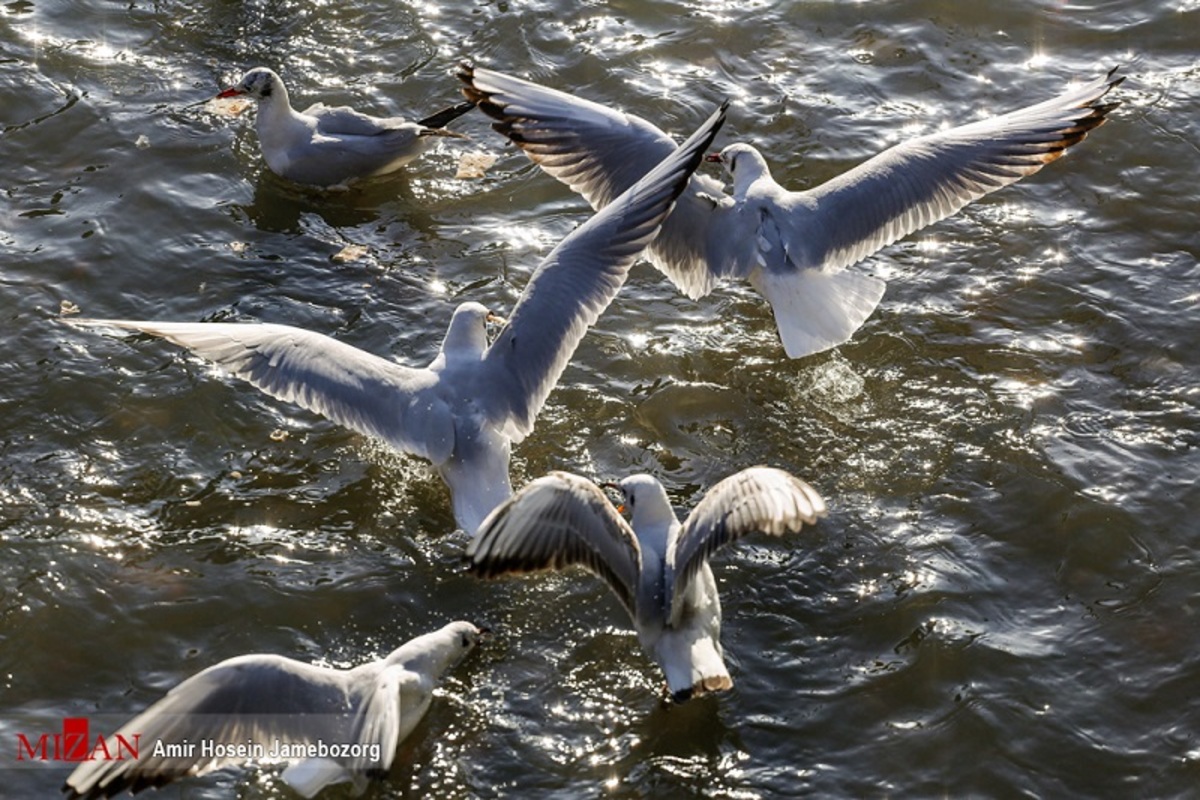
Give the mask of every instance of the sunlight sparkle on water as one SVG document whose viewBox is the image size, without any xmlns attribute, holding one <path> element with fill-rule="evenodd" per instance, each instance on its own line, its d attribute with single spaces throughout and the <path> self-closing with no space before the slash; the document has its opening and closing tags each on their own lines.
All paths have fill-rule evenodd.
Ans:
<svg viewBox="0 0 1200 800">
<path fill-rule="evenodd" d="M 903 125 L 889 129 L 884 136 L 884 140 L 890 143 L 896 143 L 919 137 L 927 131 L 929 125 L 925 122 L 910 122 Z"/>
<path fill-rule="evenodd" d="M 856 596 L 861 600 L 879 593 L 879 584 L 877 580 L 872 579 L 865 582 L 861 582 L 855 585 L 853 590 Z"/>
<path fill-rule="evenodd" d="M 928 261 L 934 257 L 943 254 L 947 250 L 947 246 L 941 240 L 934 238 L 921 239 L 917 241 L 915 247 L 918 253 L 922 256 L 924 261 Z"/>
<path fill-rule="evenodd" d="M 629 332 L 625 337 L 630 344 L 636 349 L 640 351 L 645 350 L 649 342 L 649 335 L 643 332 Z"/>
<path fill-rule="evenodd" d="M 1021 408 L 1028 409 L 1032 407 L 1036 401 L 1051 396 L 1055 393 L 1053 388 L 1013 379 L 1003 379 L 996 382 L 995 388 L 1017 404 Z"/>
<path fill-rule="evenodd" d="M 654 60 L 642 65 L 639 74 L 647 76 L 653 80 L 641 80 L 637 78 L 631 78 L 631 83 L 665 98 L 671 96 L 687 86 L 688 80 L 678 64 L 674 64 L 659 60 Z"/>
<path fill-rule="evenodd" d="M 1044 67 L 1050 62 L 1051 58 L 1046 52 L 1037 52 L 1025 62 L 1025 66 L 1032 69 L 1040 69 Z"/>
<path fill-rule="evenodd" d="M 718 24 L 731 24 L 737 21 L 739 13 L 744 14 L 746 9 L 762 5 L 761 3 L 751 2 L 744 0 L 703 0 L 693 4 L 692 11 L 697 17 L 710 20 Z"/>
</svg>

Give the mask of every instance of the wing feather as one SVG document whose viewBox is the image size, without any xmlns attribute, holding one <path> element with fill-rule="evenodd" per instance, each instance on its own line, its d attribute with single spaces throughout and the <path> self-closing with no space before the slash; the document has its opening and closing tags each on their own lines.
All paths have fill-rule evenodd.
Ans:
<svg viewBox="0 0 1200 800">
<path fill-rule="evenodd" d="M 428 370 L 404 367 L 318 333 L 283 325 L 243 323 L 182 323 L 87 319 L 71 321 L 78 325 L 112 327 L 159 336 L 192 351 L 279 400 L 292 402 L 363 434 L 378 437 L 394 447 L 442 463 L 449 457 L 454 443 L 453 416 L 432 390 L 438 375 Z"/>
<path fill-rule="evenodd" d="M 1016 111 L 903 142 L 816 188 L 796 194 L 796 203 L 813 210 L 813 225 L 792 226 L 796 249 L 809 252 L 809 265 L 831 272 L 853 264 L 901 237 L 953 214 L 974 200 L 1036 172 L 1086 137 L 1089 131 L 1103 124 L 1117 103 L 1100 102 L 1124 78 L 1114 77 L 1115 69 L 1103 77 L 1064 92 L 1054 98 Z"/>
<path fill-rule="evenodd" d="M 676 142 L 662 130 L 642 118 L 518 78 L 478 67 L 464 65 L 458 76 L 465 82 L 464 94 L 497 121 L 493 127 L 517 145 L 548 174 L 582 195 L 596 211 L 604 208 L 674 150 Z M 646 253 L 648 259 L 693 300 L 710 292 L 720 278 L 734 273 L 738 267 L 726 252 L 731 243 L 726 235 L 729 202 L 720 183 L 704 175 L 693 175 Z"/>
<path fill-rule="evenodd" d="M 826 503 L 812 486 L 783 470 L 760 466 L 744 470 L 724 479 L 711 488 L 685 521 L 676 540 L 670 545 L 667 556 L 666 598 L 674 619 L 676 604 L 684 595 L 691 580 L 716 550 L 751 533 L 761 532 L 776 536 L 799 531 L 805 524 L 812 525 L 827 513 Z"/>
<path fill-rule="evenodd" d="M 493 511 L 483 523 L 465 553 L 470 571 L 483 578 L 580 566 L 594 573 L 609 585 L 632 616 L 635 612 L 641 565 L 641 552 L 634 532 L 595 483 L 567 472 L 552 472 L 535 480 Z"/>
<path fill-rule="evenodd" d="M 724 103 L 693 135 L 621 195 L 565 238 L 538 266 L 504 328 L 487 351 L 484 366 L 494 391 L 488 396 L 493 422 L 504 425 L 506 434 L 517 442 L 531 431 L 536 416 L 585 333 L 617 294 L 635 260 L 655 234 L 724 120 L 726 107 Z"/>
<path fill-rule="evenodd" d="M 249 759 L 232 755 L 207 755 L 200 745 L 205 742 L 239 745 L 250 742 L 262 745 L 269 753 L 275 740 L 291 743 L 337 742 L 352 743 L 362 741 L 365 718 L 357 712 L 379 671 L 376 664 L 348 672 L 310 665 L 275 655 L 256 654 L 229 659 L 190 677 L 115 733 L 128 739 L 139 734 L 142 751 L 137 759 L 85 762 L 69 776 L 64 787 L 71 797 L 97 798 L 114 796 L 127 789 L 134 792 L 150 786 L 160 786 L 182 777 L 200 774 Z M 153 755 L 156 742 L 167 744 L 195 743 L 190 755 Z M 365 770 L 368 764 L 349 764 L 351 769 Z M 382 751 L 383 758 L 389 762 L 395 751 Z"/>
</svg>

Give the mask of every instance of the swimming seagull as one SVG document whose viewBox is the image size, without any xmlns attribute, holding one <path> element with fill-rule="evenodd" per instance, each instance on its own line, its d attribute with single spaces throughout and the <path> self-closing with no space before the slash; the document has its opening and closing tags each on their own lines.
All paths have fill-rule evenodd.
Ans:
<svg viewBox="0 0 1200 800">
<path fill-rule="evenodd" d="M 471 534 L 490 510 L 512 494 L 509 476 L 510 446 L 532 432 L 535 418 L 585 333 L 619 291 L 631 266 L 654 234 L 724 120 L 726 105 L 722 105 L 688 140 L 615 201 L 567 236 L 536 268 L 509 319 L 490 347 L 486 337 L 489 309 L 476 302 L 465 302 L 456 308 L 437 357 L 424 369 L 403 366 L 317 333 L 283 325 L 244 323 L 184 323 L 89 319 L 73 320 L 73 324 L 114 327 L 163 337 L 206 358 L 278 399 L 295 403 L 364 434 L 380 438 L 393 447 L 431 460 L 449 487 L 457 523 Z"/>
<path fill-rule="evenodd" d="M 102 798 L 164 785 L 179 778 L 198 775 L 249 760 L 245 752 L 260 760 L 289 762 L 281 778 L 306 798 L 330 784 L 352 780 L 356 794 L 365 790 L 369 778 L 387 775 L 399 745 L 412 732 L 431 704 L 433 692 L 446 672 L 475 647 L 484 632 L 469 622 L 457 621 L 408 642 L 385 657 L 347 670 L 318 666 L 271 654 L 244 655 L 220 662 L 185 680 L 115 733 L 129 741 L 138 736 L 138 757 L 121 760 L 96 760 L 83 763 L 70 774 L 63 788 L 70 798 Z M 284 749 L 301 753 L 300 757 L 284 757 Z M 309 745 L 317 752 L 313 757 L 304 757 Z"/>
<path fill-rule="evenodd" d="M 374 117 L 344 106 L 330 107 L 318 102 L 301 113 L 293 109 L 283 82 L 277 73 L 265 67 L 257 67 L 245 73 L 237 84 L 218 93 L 217 98 L 245 96 L 257 101 L 256 126 L 263 156 L 272 171 L 291 181 L 323 187 L 342 186 L 353 180 L 382 175 L 396 170 L 416 158 L 424 149 L 429 136 L 467 138 L 462 134 L 447 130 L 443 127 L 475 106 L 473 102 L 466 102 L 450 107 L 415 123 L 397 117 L 387 118 Z"/>
<path fill-rule="evenodd" d="M 785 352 L 794 359 L 845 343 L 875 309 L 885 289 L 882 279 L 843 270 L 901 237 L 951 215 L 970 202 L 1037 171 L 1086 137 L 1119 104 L 1099 102 L 1124 78 L 1114 78 L 1115 69 L 1106 76 L 1072 88 L 1047 101 L 998 116 L 911 139 L 890 148 L 845 173 L 811 189 L 793 193 L 775 182 L 761 153 L 748 144 L 733 144 L 708 159 L 722 163 L 732 178 L 732 196 L 718 181 L 697 173 L 646 254 L 692 300 L 709 294 L 723 278 L 746 278 L 772 306 Z M 498 72 L 464 64 L 460 72 L 466 96 L 497 121 L 493 126 L 524 150 L 545 171 L 582 195 L 595 208 L 602 208 L 675 144 L 668 135 L 644 119 Z"/>
<path fill-rule="evenodd" d="M 606 581 L 630 615 L 644 650 L 655 659 L 665 673 L 668 690 L 676 701 L 733 687 L 720 642 L 721 610 L 717 587 L 707 559 L 721 547 L 756 531 L 778 536 L 799 530 L 826 514 L 825 502 L 811 486 L 782 470 L 760 466 L 744 470 L 715 484 L 681 525 L 660 482 L 650 475 L 637 474 L 603 487 L 618 489 L 625 499 L 622 508 L 615 508 L 598 485 L 571 473 L 553 472 L 534 481 L 489 514 L 465 553 L 471 571 L 482 578 L 582 566 Z M 631 512 L 628 524 L 621 515 L 623 508 Z"/>
</svg>

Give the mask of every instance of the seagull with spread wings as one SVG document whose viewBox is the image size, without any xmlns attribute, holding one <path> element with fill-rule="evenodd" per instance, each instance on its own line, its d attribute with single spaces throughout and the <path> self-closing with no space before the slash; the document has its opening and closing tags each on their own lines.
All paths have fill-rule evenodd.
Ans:
<svg viewBox="0 0 1200 800">
<path fill-rule="evenodd" d="M 425 368 L 406 367 L 311 331 L 278 324 L 169 322 L 81 319 L 72 324 L 111 327 L 160 336 L 197 353 L 276 398 L 295 403 L 364 434 L 377 437 L 398 450 L 430 459 L 450 489 L 456 523 L 471 534 L 489 511 L 512 494 L 509 475 L 510 447 L 531 433 L 537 415 L 582 338 L 619 291 L 632 264 L 655 233 L 725 118 L 724 104 L 686 142 L 666 154 L 661 163 L 610 204 L 566 237 L 537 267 L 506 324 L 489 346 L 487 339 L 488 309 L 477 302 L 464 302 L 455 311 L 437 357 Z"/>
<path fill-rule="evenodd" d="M 140 746 L 138 758 L 87 761 L 72 771 L 63 788 L 69 798 L 106 798 L 164 784 L 246 761 L 256 745 L 268 755 L 284 749 L 305 754 L 315 747 L 317 756 L 282 756 L 278 759 L 289 763 L 281 778 L 306 798 L 330 784 L 351 781 L 357 794 L 365 789 L 369 778 L 388 774 L 399 744 L 412 732 L 432 703 L 433 692 L 445 673 L 475 647 L 484 631 L 469 622 L 457 621 L 408 642 L 385 657 L 348 670 L 318 666 L 271 654 L 251 654 L 228 659 L 189 677 L 115 733 L 128 741 L 137 736 Z"/>
<path fill-rule="evenodd" d="M 696 174 L 647 252 L 648 259 L 693 300 L 709 294 L 723 278 L 746 278 L 771 305 L 787 356 L 797 359 L 845 343 L 874 311 L 886 287 L 881 279 L 846 269 L 897 239 L 951 215 L 978 198 L 1036 172 L 1103 123 L 1117 103 L 1101 102 L 1122 79 L 1113 77 L 1114 70 L 1106 76 L 1068 89 L 1052 99 L 1004 114 L 907 140 L 815 188 L 794 193 L 775 182 L 761 153 L 749 144 L 733 144 L 709 158 L 724 165 L 732 179 L 732 195 L 718 181 L 703 174 Z M 460 72 L 466 96 L 497 121 L 493 127 L 513 141 L 546 172 L 579 193 L 596 209 L 604 207 L 675 145 L 673 140 L 651 122 L 566 93 L 487 69 L 465 65 Z"/>
<path fill-rule="evenodd" d="M 605 486 L 620 491 L 631 518 L 628 523 L 596 483 L 566 472 L 553 472 L 532 482 L 490 514 L 468 547 L 465 557 L 472 572 L 482 578 L 580 566 L 596 574 L 609 585 L 631 617 L 643 648 L 664 671 L 669 692 L 676 701 L 733 687 L 720 644 L 721 607 L 717 587 L 708 559 L 718 549 L 756 531 L 778 536 L 812 525 L 827 513 L 824 501 L 811 486 L 783 470 L 756 466 L 732 475 L 713 486 L 681 525 L 660 482 L 650 475 L 638 474 Z"/>
</svg>

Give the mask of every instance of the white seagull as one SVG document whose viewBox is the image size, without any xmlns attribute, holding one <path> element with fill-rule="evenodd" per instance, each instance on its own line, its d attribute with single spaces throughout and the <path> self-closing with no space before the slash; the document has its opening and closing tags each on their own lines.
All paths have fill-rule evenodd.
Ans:
<svg viewBox="0 0 1200 800">
<path fill-rule="evenodd" d="M 364 791 L 370 778 L 386 776 L 400 743 L 412 732 L 431 704 L 433 692 L 446 672 L 475 647 L 483 632 L 470 622 L 458 621 L 408 642 L 385 657 L 347 670 L 322 667 L 271 654 L 242 655 L 219 663 L 185 680 L 115 733 L 128 741 L 138 736 L 138 757 L 81 763 L 68 777 L 63 788 L 70 798 L 108 798 L 127 790 L 132 793 L 249 760 L 289 762 L 281 778 L 305 797 L 312 797 L 326 785 L 352 780 L 356 794 Z"/>
<path fill-rule="evenodd" d="M 532 482 L 498 508 L 484 521 L 465 555 L 470 571 L 481 577 L 583 566 L 607 582 L 631 617 L 642 647 L 662 667 L 670 694 L 676 701 L 733 687 L 720 644 L 721 610 L 717 587 L 707 559 L 721 547 L 756 531 L 778 536 L 812 525 L 827 513 L 824 501 L 812 487 L 781 469 L 755 466 L 724 479 L 711 488 L 682 524 L 677 520 L 661 482 L 643 473 L 603 486 L 620 490 L 625 504 L 616 509 L 596 484 L 567 472 L 553 472 Z M 630 523 L 620 515 L 625 508 L 631 513 Z"/>
<path fill-rule="evenodd" d="M 457 524 L 471 534 L 489 511 L 512 494 L 509 475 L 510 445 L 531 433 L 537 415 L 585 333 L 617 294 L 635 260 L 654 234 L 724 120 L 724 104 L 688 140 L 615 201 L 567 236 L 536 268 L 509 319 L 490 347 L 487 340 L 488 309 L 476 302 L 462 303 L 454 312 L 438 356 L 424 369 L 403 366 L 317 333 L 283 325 L 246 323 L 181 323 L 121 320 L 73 319 L 72 324 L 115 327 L 163 337 L 206 358 L 271 395 L 299 405 L 364 434 L 377 437 L 398 450 L 430 459 L 449 487 Z"/>
<path fill-rule="evenodd" d="M 901 237 L 959 211 L 965 204 L 1040 170 L 1102 123 L 1117 104 L 1100 102 L 1123 78 L 1113 78 L 1114 69 L 1106 76 L 1067 90 L 1050 100 L 998 116 L 915 138 L 890 148 L 836 178 L 807 191 L 791 192 L 773 181 L 764 157 L 749 144 L 733 144 L 708 159 L 723 163 L 732 178 L 732 196 L 718 181 L 697 173 L 647 252 L 649 260 L 693 300 L 708 294 L 722 278 L 746 278 L 771 304 L 786 354 L 796 359 L 846 342 L 877 307 L 886 286 L 879 278 L 843 270 Z M 548 173 L 581 194 L 595 208 L 602 208 L 675 145 L 668 135 L 644 119 L 504 74 L 467 65 L 460 72 L 466 96 L 499 122 L 493 124 Z"/>
<path fill-rule="evenodd" d="M 217 98 L 245 96 L 257 101 L 256 127 L 263 155 L 271 171 L 291 181 L 322 187 L 343 186 L 355 180 L 393 172 L 414 159 L 424 150 L 428 138 L 434 136 L 467 138 L 462 134 L 447 130 L 443 127 L 475 106 L 467 102 L 450 107 L 416 123 L 402 119 L 374 117 L 344 106 L 331 107 L 318 103 L 299 113 L 290 106 L 288 93 L 280 76 L 271 69 L 258 67 L 247 71 L 237 84 L 218 93 Z"/>
</svg>

